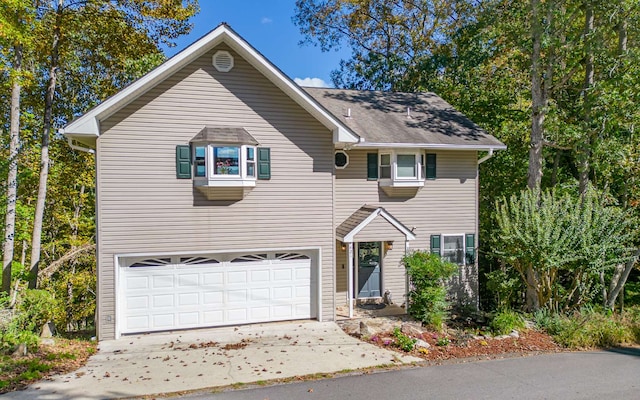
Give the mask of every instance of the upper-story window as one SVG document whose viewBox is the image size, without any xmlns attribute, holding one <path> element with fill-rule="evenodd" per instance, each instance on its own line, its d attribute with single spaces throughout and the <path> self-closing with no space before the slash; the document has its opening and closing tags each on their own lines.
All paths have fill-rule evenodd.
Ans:
<svg viewBox="0 0 640 400">
<path fill-rule="evenodd" d="M 381 186 L 424 186 L 424 174 L 422 166 L 424 158 L 420 151 L 405 151 L 389 150 L 380 152 L 378 161 L 379 167 L 379 180 Z"/>
<path fill-rule="evenodd" d="M 191 156 L 194 180 L 195 186 L 217 186 L 248 187 L 255 186 L 256 178 L 265 179 L 270 179 L 270 152 L 268 148 L 257 148 L 258 142 L 244 128 L 226 127 L 204 127 L 191 141 Z M 260 170 L 260 177 L 256 176 Z"/>
<path fill-rule="evenodd" d="M 256 146 L 246 145 L 233 146 L 220 144 L 211 143 L 209 144 L 199 144 L 193 147 L 194 171 L 194 176 L 197 178 L 202 177 L 210 180 L 221 179 L 229 179 L 238 178 L 255 180 L 256 176 L 255 160 Z"/>
</svg>

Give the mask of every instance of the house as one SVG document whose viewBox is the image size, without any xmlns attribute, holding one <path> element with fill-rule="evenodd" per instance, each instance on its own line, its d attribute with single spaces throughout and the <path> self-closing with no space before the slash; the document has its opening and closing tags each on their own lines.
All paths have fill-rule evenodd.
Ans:
<svg viewBox="0 0 640 400">
<path fill-rule="evenodd" d="M 404 94 L 299 87 L 224 23 L 166 62 L 61 129 L 74 149 L 95 151 L 97 190 L 97 326 L 99 339 L 112 339 L 124 334 L 295 319 L 334 320 L 337 306 L 354 303 L 346 299 L 378 299 L 388 290 L 398 304 L 404 302 L 407 283 L 401 256 L 412 249 L 429 249 L 462 266 L 451 291 L 461 300 L 476 304 L 477 300 L 478 164 L 505 146 L 432 93 Z M 490 152 L 479 160 L 479 152 Z"/>
</svg>

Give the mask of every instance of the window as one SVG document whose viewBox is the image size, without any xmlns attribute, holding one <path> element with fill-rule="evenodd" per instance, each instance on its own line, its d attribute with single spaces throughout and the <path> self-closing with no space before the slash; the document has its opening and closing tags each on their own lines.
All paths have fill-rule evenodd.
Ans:
<svg viewBox="0 0 640 400">
<path fill-rule="evenodd" d="M 343 169 L 347 166 L 349 162 L 349 158 L 345 151 L 336 151 L 334 157 L 334 163 L 336 168 L 339 169 Z"/>
<path fill-rule="evenodd" d="M 379 174 L 381 179 L 390 179 L 391 177 L 391 155 L 389 154 L 381 154 L 380 157 L 380 174 Z"/>
<path fill-rule="evenodd" d="M 475 262 L 475 255 L 476 251 L 475 246 L 475 233 L 468 233 L 466 234 L 454 234 L 448 235 L 432 234 L 430 238 L 430 250 L 432 254 L 440 255 L 442 259 L 460 265 L 473 265 Z"/>
<path fill-rule="evenodd" d="M 210 187 L 214 186 L 253 187 L 257 178 L 258 148 L 252 145 L 224 145 L 212 143 L 197 143 L 192 145 L 192 153 L 194 182 L 196 186 L 201 186 Z M 266 148 L 260 148 L 260 150 L 269 150 Z"/>
<path fill-rule="evenodd" d="M 452 236 L 443 235 L 442 259 L 460 265 L 464 265 L 464 235 L 460 235 Z"/>
<path fill-rule="evenodd" d="M 401 152 L 394 150 L 379 152 L 379 167 L 378 165 L 380 186 L 385 187 L 419 187 L 424 186 L 424 174 L 422 166 L 424 162 L 424 154 L 418 150 L 412 151 L 404 150 Z"/>
<path fill-rule="evenodd" d="M 403 178 L 418 178 L 416 171 L 416 155 L 412 154 L 397 154 L 397 170 L 396 177 L 400 179 Z"/>
<path fill-rule="evenodd" d="M 251 147 L 246 147 L 246 158 L 247 174 L 246 172 L 247 177 L 254 177 L 255 179 L 255 148 Z"/>
<path fill-rule="evenodd" d="M 206 147 L 202 146 L 195 146 L 194 169 L 194 175 L 197 177 L 206 177 L 206 165 L 205 161 L 206 155 Z"/>
<path fill-rule="evenodd" d="M 231 175 L 240 176 L 240 147 L 213 147 L 214 161 L 214 175 Z"/>
</svg>

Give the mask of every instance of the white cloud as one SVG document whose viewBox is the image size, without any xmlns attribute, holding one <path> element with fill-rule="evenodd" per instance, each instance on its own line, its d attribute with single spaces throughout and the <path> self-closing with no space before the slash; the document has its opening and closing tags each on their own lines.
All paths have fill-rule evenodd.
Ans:
<svg viewBox="0 0 640 400">
<path fill-rule="evenodd" d="M 315 78 L 307 77 L 303 79 L 299 78 L 294 78 L 294 82 L 301 86 L 308 87 L 316 87 L 327 88 L 332 86 L 320 78 Z"/>
<path fill-rule="evenodd" d="M 261 20 L 261 23 L 264 24 L 268 24 L 273 22 L 273 20 L 267 17 L 263 17 Z"/>
</svg>

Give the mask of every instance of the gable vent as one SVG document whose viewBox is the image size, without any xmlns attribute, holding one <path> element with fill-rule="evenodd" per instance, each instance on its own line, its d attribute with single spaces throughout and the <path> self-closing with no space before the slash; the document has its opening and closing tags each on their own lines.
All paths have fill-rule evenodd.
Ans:
<svg viewBox="0 0 640 400">
<path fill-rule="evenodd" d="M 219 51 L 214 54 L 213 59 L 213 65 L 218 71 L 223 72 L 229 72 L 233 68 L 234 64 L 234 60 L 232 55 L 227 51 Z"/>
</svg>

